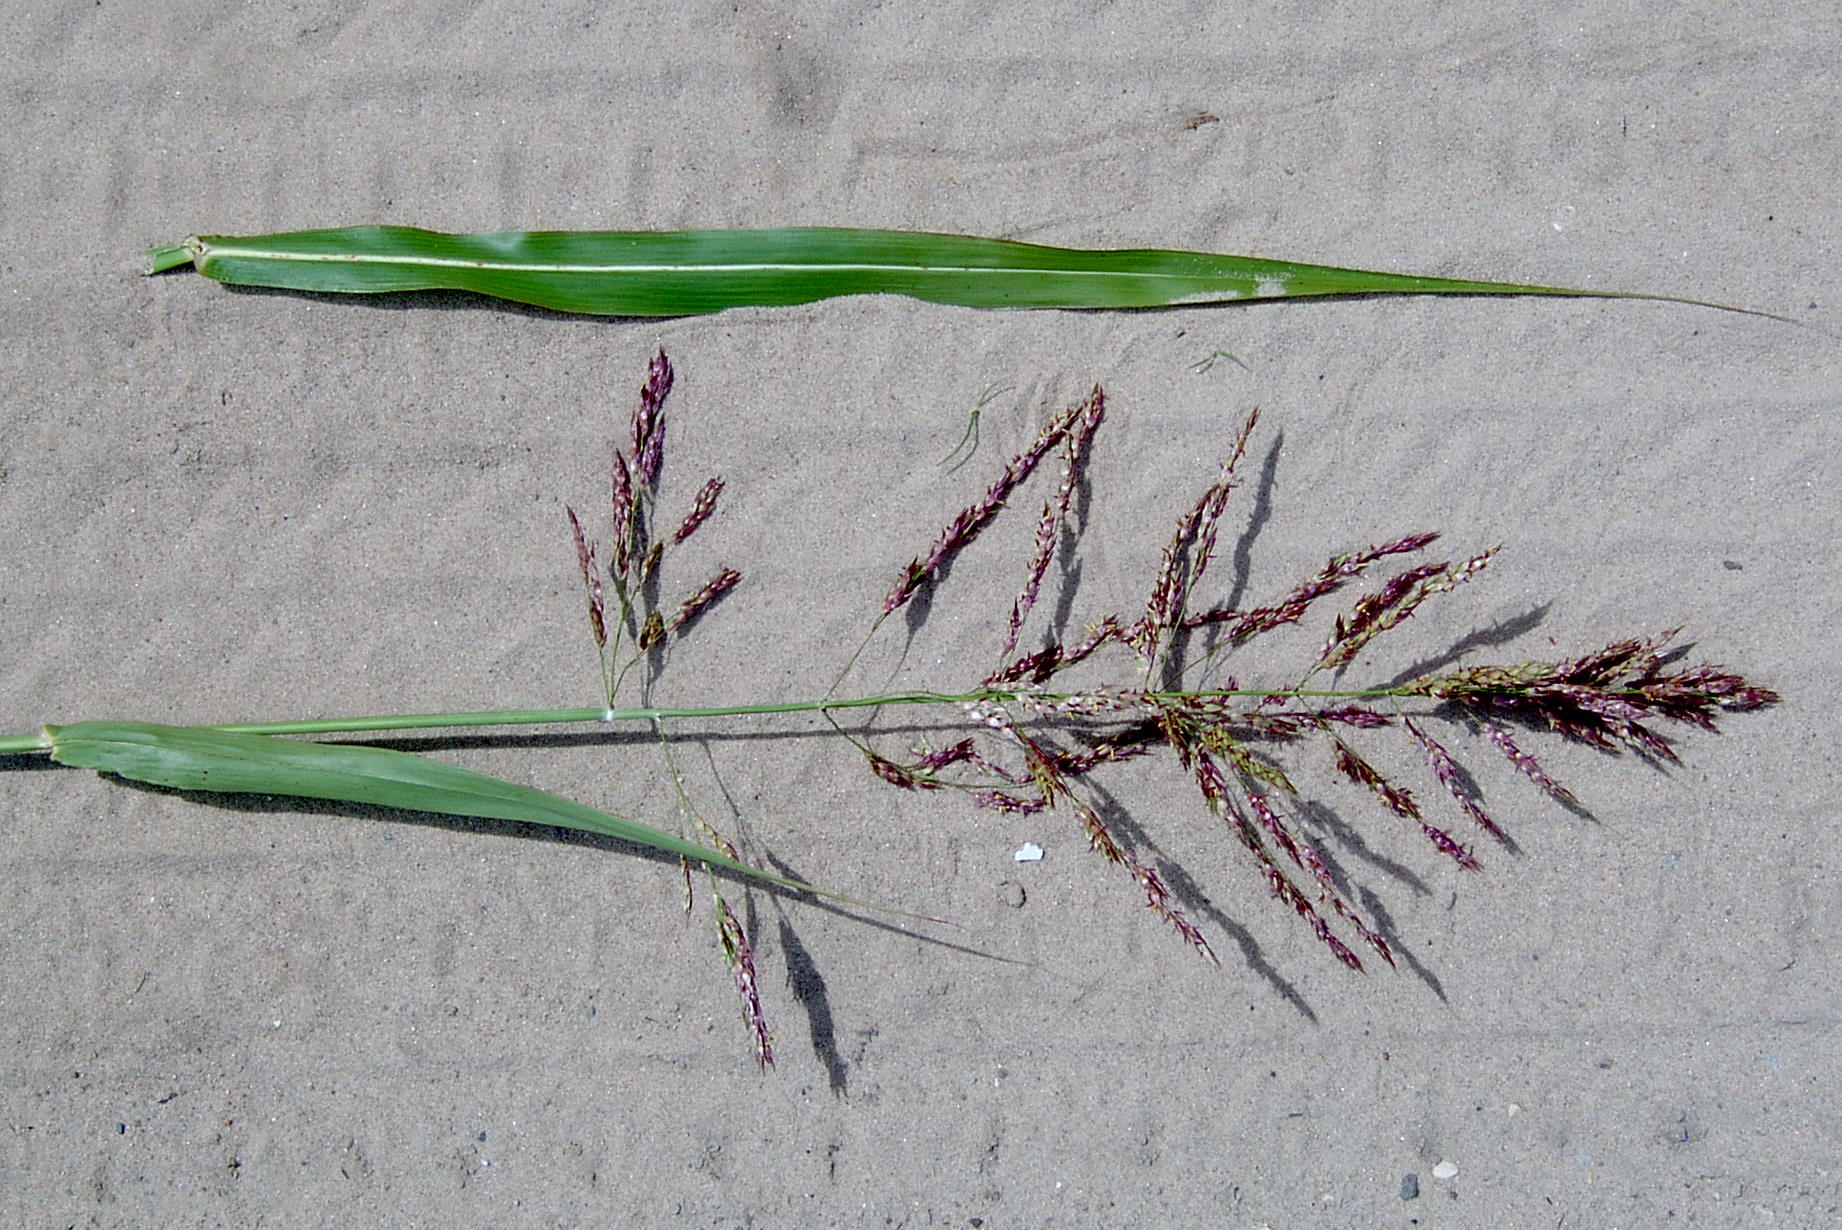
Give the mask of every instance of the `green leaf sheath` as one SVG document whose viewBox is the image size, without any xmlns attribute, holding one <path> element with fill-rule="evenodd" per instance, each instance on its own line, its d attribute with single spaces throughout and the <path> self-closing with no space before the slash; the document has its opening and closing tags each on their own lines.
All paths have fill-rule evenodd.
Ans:
<svg viewBox="0 0 1842 1230">
<path fill-rule="evenodd" d="M 524 822 L 587 831 L 705 863 L 786 888 L 838 896 L 802 882 L 771 874 L 669 833 L 544 792 L 409 753 L 377 747 L 309 742 L 270 736 L 131 722 L 89 722 L 45 728 L 53 761 L 181 790 L 227 793 L 252 793 L 324 799 L 417 811 Z"/>
<path fill-rule="evenodd" d="M 1407 275 L 1208 253 L 1148 249 L 1078 250 L 967 236 L 835 228 L 661 232 L 522 232 L 458 235 L 397 226 L 362 226 L 245 237 L 203 236 L 150 250 L 150 274 L 192 262 L 199 272 L 225 283 L 306 291 L 361 294 L 435 290 L 468 291 L 564 312 L 622 316 L 688 316 L 744 306 L 789 306 L 847 294 L 900 294 L 936 303 L 981 308 L 1123 309 L 1275 298 L 1377 294 L 1555 295 L 1683 300 L 1665 296 Z"/>
</svg>

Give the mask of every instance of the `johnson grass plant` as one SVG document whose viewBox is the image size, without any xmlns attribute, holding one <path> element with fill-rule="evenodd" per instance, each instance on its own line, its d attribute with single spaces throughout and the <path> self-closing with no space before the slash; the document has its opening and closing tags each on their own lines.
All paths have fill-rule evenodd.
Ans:
<svg viewBox="0 0 1842 1230">
<path fill-rule="evenodd" d="M 1435 560 L 1436 533 L 1411 532 L 1345 551 L 1254 605 L 1228 604 L 1218 557 L 1259 413 L 1249 412 L 1195 497 L 1172 509 L 1169 539 L 1144 568 L 1142 601 L 1075 622 L 1041 614 L 1076 609 L 1078 592 L 1043 601 L 1080 551 L 1077 501 L 1109 410 L 1101 388 L 1050 418 L 1027 448 L 1007 460 L 978 495 L 891 574 L 882 596 L 866 595 L 867 635 L 823 697 L 668 708 L 650 705 L 651 684 L 666 659 L 746 582 L 732 567 L 690 578 L 675 575 L 676 548 L 719 519 L 723 481 L 711 477 L 679 508 L 659 498 L 673 368 L 663 352 L 653 360 L 609 466 L 604 509 L 566 515 L 588 628 L 600 666 L 596 705 L 570 709 L 382 716 L 186 727 L 112 721 L 57 726 L 0 741 L 0 749 L 188 791 L 292 795 L 590 830 L 679 858 L 687 911 L 702 878 L 756 1059 L 769 1066 L 774 1051 L 749 934 L 724 890 L 757 881 L 783 893 L 838 895 L 755 867 L 699 808 L 677 769 L 670 733 L 675 720 L 800 713 L 825 723 L 878 780 L 948 806 L 1043 814 L 1119 869 L 1146 906 L 1186 945 L 1214 961 L 1210 929 L 1196 920 L 1187 877 L 1177 881 L 1099 804 L 1102 779 L 1137 773 L 1179 772 L 1195 792 L 1193 808 L 1168 823 L 1197 826 L 1239 848 L 1254 883 L 1299 917 L 1334 959 L 1355 970 L 1394 962 L 1394 939 L 1351 904 L 1358 899 L 1312 818 L 1313 781 L 1328 774 L 1372 796 L 1377 822 L 1406 826 L 1438 857 L 1472 870 L 1508 841 L 1501 805 L 1485 798 L 1465 766 L 1480 757 L 1502 758 L 1539 791 L 1566 805 L 1574 798 L 1537 759 L 1541 740 L 1568 741 L 1662 765 L 1676 761 L 1675 729 L 1714 729 L 1721 716 L 1775 704 L 1777 695 L 1720 666 L 1689 663 L 1673 632 L 1579 647 L 1555 659 L 1443 665 L 1391 679 L 1361 679 L 1377 641 L 1394 636 L 1427 604 L 1475 583 L 1497 560 L 1495 547 Z M 644 724 L 653 730 L 679 804 L 673 829 L 651 826 L 417 755 L 375 746 L 297 740 L 290 735 L 565 723 Z M 1018 507 L 1035 522 L 1010 601 L 992 616 L 982 667 L 936 690 L 855 694 L 847 687 L 867 645 L 915 626 L 960 556 L 1001 516 Z M 873 732 L 864 710 L 927 708 L 927 740 L 902 747 Z M 1282 631 L 1297 646 L 1300 629 L 1316 630 L 1302 656 L 1266 650 Z"/>
</svg>

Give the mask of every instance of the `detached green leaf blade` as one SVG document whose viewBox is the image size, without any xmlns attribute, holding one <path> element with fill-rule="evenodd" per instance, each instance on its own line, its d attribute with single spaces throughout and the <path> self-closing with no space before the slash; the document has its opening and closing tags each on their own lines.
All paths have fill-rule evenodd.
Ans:
<svg viewBox="0 0 1842 1230">
<path fill-rule="evenodd" d="M 893 293 L 942 304 L 982 308 L 1125 309 L 1257 299 L 1386 294 L 1539 295 L 1654 299 L 1723 307 L 1669 296 L 1408 275 L 1228 255 L 1151 249 L 1078 250 L 967 236 L 835 228 L 661 232 L 519 232 L 459 235 L 396 226 L 362 226 L 245 237 L 203 236 L 150 250 L 149 272 L 161 272 L 191 261 L 200 273 L 230 284 L 335 293 L 462 290 L 566 312 L 626 316 L 691 315 L 745 306 L 789 306 L 845 295 Z"/>
<path fill-rule="evenodd" d="M 848 901 L 852 899 L 753 867 L 671 834 L 555 795 L 405 752 L 369 746 L 320 743 L 199 728 L 128 722 L 90 722 L 45 728 L 54 762 L 181 790 L 297 796 L 444 814 L 527 822 L 586 831 L 699 861 L 765 882 Z"/>
</svg>

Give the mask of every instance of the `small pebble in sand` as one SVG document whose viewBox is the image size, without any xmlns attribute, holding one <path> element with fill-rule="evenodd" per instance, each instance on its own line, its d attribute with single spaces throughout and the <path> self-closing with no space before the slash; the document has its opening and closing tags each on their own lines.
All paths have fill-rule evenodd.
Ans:
<svg viewBox="0 0 1842 1230">
<path fill-rule="evenodd" d="M 1001 899 L 1012 908 L 1020 908 L 1026 903 L 1027 895 L 1022 885 L 1012 881 L 1004 881 L 999 884 Z"/>
<path fill-rule="evenodd" d="M 1400 1184 L 1400 1198 L 1405 1201 L 1410 1201 L 1418 1198 L 1420 1192 L 1417 1174 L 1411 1172 L 1404 1175 Z"/>
<path fill-rule="evenodd" d="M 1042 847 L 1032 842 L 1027 842 L 1014 853 L 1014 860 L 1018 862 L 1028 862 L 1041 861 L 1045 855 Z"/>
<path fill-rule="evenodd" d="M 1442 1181 L 1448 1181 L 1456 1177 L 1459 1172 L 1458 1166 L 1450 1160 L 1442 1160 L 1431 1169 L 1433 1177 Z"/>
</svg>

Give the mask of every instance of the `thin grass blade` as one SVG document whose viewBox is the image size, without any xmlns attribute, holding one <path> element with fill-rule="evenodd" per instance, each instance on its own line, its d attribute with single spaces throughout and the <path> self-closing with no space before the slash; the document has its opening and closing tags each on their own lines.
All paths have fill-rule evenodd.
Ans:
<svg viewBox="0 0 1842 1230">
<path fill-rule="evenodd" d="M 439 290 L 466 291 L 565 312 L 622 316 L 688 316 L 744 306 L 791 306 L 844 295 L 897 294 L 941 304 L 983 308 L 1128 309 L 1260 299 L 1388 294 L 1581 296 L 1665 300 L 1761 315 L 1770 314 L 1674 296 L 1399 274 L 1230 255 L 1153 249 L 1082 250 L 957 235 L 839 228 L 657 232 L 515 232 L 459 235 L 398 226 L 357 226 L 244 237 L 200 236 L 150 250 L 150 274 L 192 264 L 200 273 L 226 283 L 314 292 L 363 294 Z"/>
<path fill-rule="evenodd" d="M 514 821 L 586 831 L 701 862 L 775 885 L 863 905 L 868 904 L 757 868 L 674 835 L 555 795 L 405 752 L 370 746 L 321 743 L 192 727 L 107 721 L 45 727 L 53 761 L 174 789 L 223 793 L 252 793 L 332 800 L 424 812 Z"/>
</svg>

